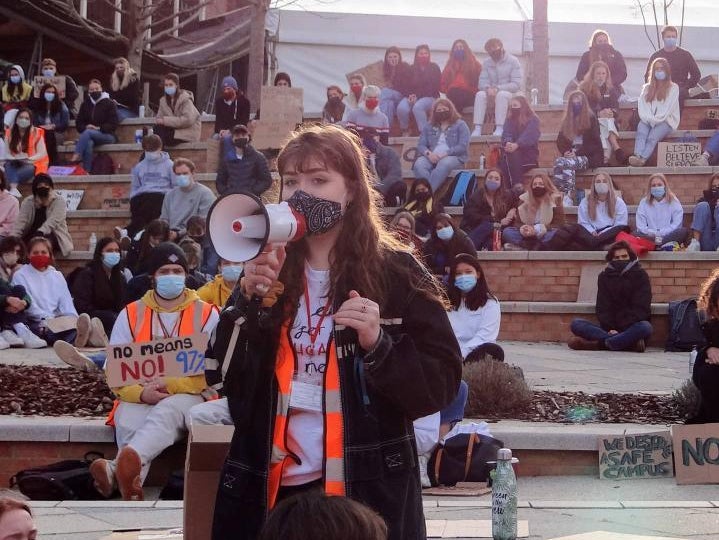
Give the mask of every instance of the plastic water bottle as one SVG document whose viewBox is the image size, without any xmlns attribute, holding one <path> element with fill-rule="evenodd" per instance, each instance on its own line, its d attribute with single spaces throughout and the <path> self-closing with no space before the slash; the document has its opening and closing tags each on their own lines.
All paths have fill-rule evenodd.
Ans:
<svg viewBox="0 0 719 540">
<path fill-rule="evenodd" d="M 480 156 L 479 161 L 479 168 L 480 170 L 484 170 L 485 168 L 486 158 L 484 153 L 483 152 Z"/>
<path fill-rule="evenodd" d="M 696 346 L 694 346 L 689 354 L 689 372 L 690 378 L 693 374 L 693 369 L 698 353 Z"/>
<path fill-rule="evenodd" d="M 530 92 L 531 98 L 531 105 L 534 106 L 538 105 L 539 90 L 536 88 L 532 88 Z"/>
<path fill-rule="evenodd" d="M 145 116 L 145 106 L 140 104 L 138 112 L 138 117 L 140 118 L 144 118 Z"/>
<path fill-rule="evenodd" d="M 517 536 L 517 487 L 516 478 L 512 464 L 512 451 L 506 447 L 498 450 L 497 458 L 496 473 L 492 486 L 492 536 L 494 540 L 515 540 Z"/>
<path fill-rule="evenodd" d="M 137 144 L 141 144 L 142 142 L 143 135 L 143 131 L 142 129 L 138 129 L 136 130 L 135 131 L 135 143 Z"/>
<path fill-rule="evenodd" d="M 96 233 L 92 232 L 90 236 L 89 241 L 89 252 L 94 253 L 96 246 L 97 242 L 97 238 Z"/>
</svg>

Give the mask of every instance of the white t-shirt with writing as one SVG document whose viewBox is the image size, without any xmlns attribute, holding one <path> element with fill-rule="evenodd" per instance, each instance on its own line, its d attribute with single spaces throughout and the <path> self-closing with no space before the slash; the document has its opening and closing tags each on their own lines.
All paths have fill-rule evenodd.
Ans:
<svg viewBox="0 0 719 540">
<path fill-rule="evenodd" d="M 296 316 L 290 331 L 290 337 L 297 359 L 295 380 L 322 388 L 324 384 L 324 376 L 327 360 L 327 347 L 332 334 L 333 318 L 329 312 L 323 320 L 313 347 L 310 335 L 318 325 L 325 309 L 331 311 L 327 297 L 330 281 L 329 270 L 315 270 L 306 265 L 305 272 L 310 308 L 310 323 L 307 319 L 307 306 L 304 294 L 300 298 Z M 283 470 L 282 485 L 301 485 L 321 478 L 324 453 L 324 421 L 322 412 L 290 407 L 287 436 L 287 449 L 299 458 L 300 464 L 289 458 Z"/>
</svg>

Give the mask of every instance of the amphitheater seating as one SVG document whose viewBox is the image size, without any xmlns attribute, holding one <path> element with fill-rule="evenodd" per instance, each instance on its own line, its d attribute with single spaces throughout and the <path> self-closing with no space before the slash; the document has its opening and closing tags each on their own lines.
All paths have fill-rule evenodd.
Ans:
<svg viewBox="0 0 719 540">
<path fill-rule="evenodd" d="M 581 273 L 590 274 L 590 267 L 603 264 L 603 252 L 480 252 L 479 256 L 492 288 L 502 302 L 503 320 L 500 339 L 561 341 L 568 337 L 571 319 L 578 316 L 592 318 L 595 307 L 591 301 L 578 301 Z M 68 222 L 77 249 L 68 258 L 58 261 L 59 268 L 66 272 L 90 259 L 88 244 L 91 233 L 101 236 L 111 234 L 113 227 L 127 223 L 130 214 L 126 207 L 114 208 L 107 206 L 128 197 L 130 182 L 129 171 L 139 157 L 141 147 L 134 142 L 135 130 L 150 125 L 146 120 L 135 119 L 124 122 L 118 130 L 119 144 L 100 146 L 97 150 L 110 153 L 116 165 L 116 174 L 104 176 L 55 177 L 56 189 L 85 189 L 85 194 L 77 210 L 68 214 Z M 695 295 L 699 284 L 719 262 L 718 253 L 658 253 L 650 253 L 642 263 L 650 276 L 654 293 L 653 320 L 656 330 L 652 343 L 663 344 L 667 329 L 667 301 Z M 706 187 L 709 176 L 719 168 L 695 167 L 670 169 L 619 167 L 600 168 L 611 174 L 629 207 L 631 220 L 644 193 L 649 173 L 660 172 L 666 174 L 672 188 L 685 207 L 685 224 L 689 224 L 695 202 Z M 167 149 L 172 157 L 188 157 L 197 163 L 199 173 L 197 179 L 214 190 L 214 166 L 218 146 L 207 141 L 213 129 L 214 117 L 203 117 L 202 142 L 184 144 Z M 560 106 L 537 107 L 543 130 L 540 165 L 546 171 L 557 154 L 555 142 L 562 111 Z M 710 109 L 719 108 L 719 100 L 688 100 L 677 136 L 683 135 L 685 130 L 695 128 Z M 498 141 L 496 137 L 485 136 L 471 140 L 469 167 L 481 178 L 485 172 L 477 169 L 480 155 L 489 153 L 490 144 Z M 398 151 L 416 145 L 417 138 L 392 137 L 389 144 Z M 588 188 L 595 171 L 578 174 L 578 188 Z M 621 132 L 622 146 L 631 153 L 635 133 Z M 67 139 L 71 142 L 60 149 L 66 157 L 73 151 L 72 139 L 75 135 L 71 130 Z M 408 184 L 413 180 L 410 163 L 404 162 L 403 176 Z M 713 132 L 692 130 L 692 134 L 705 141 Z M 462 207 L 446 208 L 455 219 L 461 219 Z M 576 220 L 576 207 L 565 210 L 569 220 Z M 622 106 L 621 119 L 630 114 L 630 106 Z M 396 209 L 384 208 L 383 213 L 390 216 Z M 29 194 L 29 186 L 20 186 L 24 194 Z"/>
</svg>

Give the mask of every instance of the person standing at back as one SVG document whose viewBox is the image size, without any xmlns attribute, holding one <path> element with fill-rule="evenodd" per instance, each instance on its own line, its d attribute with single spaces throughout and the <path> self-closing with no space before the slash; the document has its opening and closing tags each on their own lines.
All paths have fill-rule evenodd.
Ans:
<svg viewBox="0 0 719 540">
<path fill-rule="evenodd" d="M 216 180 L 217 193 L 222 196 L 232 193 L 249 192 L 259 196 L 272 185 L 272 178 L 266 158 L 251 145 L 251 137 L 250 130 L 245 126 L 240 124 L 233 127 L 231 135 L 224 137 L 221 143 L 221 152 Z"/>
<path fill-rule="evenodd" d="M 679 86 L 679 104 L 681 109 L 689 94 L 689 90 L 697 85 L 701 77 L 701 72 L 694 58 L 690 52 L 678 46 L 678 30 L 673 26 L 665 26 L 662 30 L 661 34 L 664 46 L 660 49 L 651 55 L 648 61 L 644 78 L 647 83 L 652 83 L 652 65 L 657 58 L 663 58 L 668 62 L 671 75 L 671 80 Z"/>
<path fill-rule="evenodd" d="M 216 137 L 222 138 L 230 135 L 231 129 L 238 124 L 246 125 L 249 121 L 250 109 L 250 102 L 239 88 L 238 84 L 235 78 L 231 76 L 225 76 L 222 81 L 222 92 L 217 98 L 215 102 L 215 118 L 216 116 L 214 131 Z"/>
<path fill-rule="evenodd" d="M 479 90 L 475 96 L 474 107 L 474 130 L 471 137 L 480 137 L 489 101 L 494 101 L 495 123 L 496 127 L 492 135 L 502 137 L 503 128 L 506 118 L 510 100 L 521 88 L 523 76 L 521 66 L 517 57 L 505 51 L 502 41 L 497 38 L 491 38 L 485 44 L 485 49 L 490 56 L 484 63 L 479 78 Z"/>
<path fill-rule="evenodd" d="M 79 92 L 75 81 L 68 75 L 62 75 L 58 73 L 57 64 L 55 60 L 51 58 L 46 58 L 42 60 L 41 70 L 41 74 L 45 77 L 49 78 L 56 77 L 64 79 L 65 85 L 65 93 L 62 99 L 68 110 L 71 118 L 75 118 L 77 114 L 77 108 L 76 103 L 79 96 Z M 43 98 L 42 94 L 40 94 L 39 98 Z"/>
<path fill-rule="evenodd" d="M 583 54 L 577 69 L 576 78 L 577 83 L 581 83 L 593 64 L 598 61 L 606 63 L 609 68 L 609 75 L 613 85 L 619 89 L 621 95 L 621 86 L 627 77 L 627 70 L 625 61 L 623 56 L 619 51 L 614 48 L 610 36 L 605 30 L 598 29 L 593 32 L 589 45 L 591 47 Z"/>
</svg>

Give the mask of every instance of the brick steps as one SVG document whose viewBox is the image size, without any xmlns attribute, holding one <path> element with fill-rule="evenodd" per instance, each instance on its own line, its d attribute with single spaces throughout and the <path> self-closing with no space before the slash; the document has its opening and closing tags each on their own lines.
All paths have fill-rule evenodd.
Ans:
<svg viewBox="0 0 719 540">
<path fill-rule="evenodd" d="M 119 143 L 134 143 L 135 139 L 135 130 L 140 129 L 154 127 L 154 118 L 148 118 L 143 119 L 137 118 L 135 119 L 128 119 L 120 123 L 116 131 L 116 135 Z M 201 140 L 209 139 L 213 135 L 214 131 L 215 115 L 205 115 L 201 117 Z M 75 141 L 80 136 L 75 128 L 75 121 L 72 120 L 65 134 L 66 141 Z"/>
</svg>

